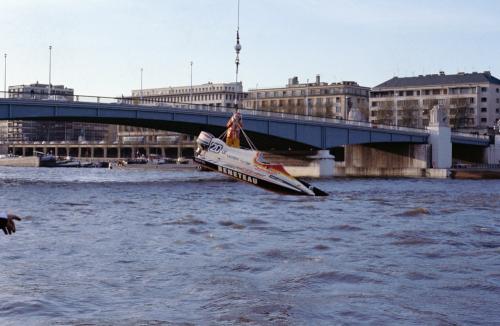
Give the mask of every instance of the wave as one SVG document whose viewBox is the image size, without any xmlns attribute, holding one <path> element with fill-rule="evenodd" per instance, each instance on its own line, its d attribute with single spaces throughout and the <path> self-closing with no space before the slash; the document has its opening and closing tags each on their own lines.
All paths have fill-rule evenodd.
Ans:
<svg viewBox="0 0 500 326">
<path fill-rule="evenodd" d="M 393 216 L 410 217 L 414 217 L 424 215 L 430 215 L 431 213 L 429 209 L 423 207 L 419 207 L 417 208 L 411 209 L 401 213 L 396 214 Z"/>
</svg>

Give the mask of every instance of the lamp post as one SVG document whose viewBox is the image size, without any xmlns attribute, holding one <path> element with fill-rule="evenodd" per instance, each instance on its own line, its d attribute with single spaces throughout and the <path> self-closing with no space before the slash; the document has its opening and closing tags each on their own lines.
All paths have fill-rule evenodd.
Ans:
<svg viewBox="0 0 500 326">
<path fill-rule="evenodd" d="M 6 88 L 7 72 L 7 53 L 5 53 L 4 56 L 4 98 L 6 98 Z"/>
<path fill-rule="evenodd" d="M 193 61 L 190 61 L 190 108 L 191 108 L 193 100 L 193 80 L 192 82 L 193 74 Z"/>
<path fill-rule="evenodd" d="M 308 97 L 309 89 L 309 79 L 307 79 L 306 82 L 306 92 L 305 96 L 306 106 L 306 116 L 310 115 L 309 114 L 309 101 Z"/>
<path fill-rule="evenodd" d="M 395 89 L 394 94 L 394 101 L 395 117 L 395 126 L 398 127 L 398 115 L 397 98 L 397 92 Z"/>
<path fill-rule="evenodd" d="M 50 98 L 51 92 L 51 87 L 52 89 L 51 80 L 51 57 L 52 47 L 50 44 L 49 49 L 49 79 L 48 94 Z"/>
<path fill-rule="evenodd" d="M 140 71 L 140 97 L 141 103 L 142 105 L 143 95 L 143 69 L 141 66 Z"/>
</svg>

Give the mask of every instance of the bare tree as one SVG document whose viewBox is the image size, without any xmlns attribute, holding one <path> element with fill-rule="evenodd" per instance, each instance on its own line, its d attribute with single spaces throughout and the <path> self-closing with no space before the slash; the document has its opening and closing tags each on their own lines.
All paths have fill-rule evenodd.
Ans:
<svg viewBox="0 0 500 326">
<path fill-rule="evenodd" d="M 393 124 L 394 116 L 394 102 L 392 101 L 380 101 L 382 102 L 378 102 L 378 108 L 376 112 L 377 121 L 382 124 Z"/>
<path fill-rule="evenodd" d="M 410 127 L 414 128 L 419 127 L 419 116 L 420 112 L 418 102 L 418 100 L 403 100 L 398 102 L 398 107 L 403 108 L 397 112 L 400 112 L 399 117 L 401 121 L 400 125 L 403 126 Z"/>
<path fill-rule="evenodd" d="M 450 118 L 450 124 L 452 128 L 456 129 L 469 127 L 473 121 L 473 117 L 471 117 L 469 105 L 469 98 L 451 98 L 450 101 L 450 112 L 449 110 Z"/>
<path fill-rule="evenodd" d="M 327 100 L 327 101 L 325 105 L 326 117 L 329 118 L 333 118 L 335 117 L 334 106 L 332 101 Z"/>
</svg>

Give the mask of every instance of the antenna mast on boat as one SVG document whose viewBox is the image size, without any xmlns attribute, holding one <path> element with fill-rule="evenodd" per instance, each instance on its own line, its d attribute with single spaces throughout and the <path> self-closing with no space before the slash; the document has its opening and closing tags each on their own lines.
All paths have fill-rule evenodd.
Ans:
<svg viewBox="0 0 500 326">
<path fill-rule="evenodd" d="M 237 17 L 237 29 L 236 40 L 236 44 L 234 48 L 236 52 L 236 58 L 235 62 L 236 68 L 236 74 L 235 79 L 236 83 L 235 88 L 235 102 L 234 100 L 236 112 L 237 110 L 238 112 L 238 91 L 237 86 L 238 80 L 239 66 L 240 62 L 239 58 L 239 54 L 241 50 L 240 40 L 239 33 L 239 27 L 240 7 L 240 0 L 238 0 Z"/>
</svg>

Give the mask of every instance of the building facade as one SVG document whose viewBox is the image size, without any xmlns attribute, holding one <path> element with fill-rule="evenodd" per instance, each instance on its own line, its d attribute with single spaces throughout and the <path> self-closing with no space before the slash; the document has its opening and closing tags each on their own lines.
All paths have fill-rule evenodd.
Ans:
<svg viewBox="0 0 500 326">
<path fill-rule="evenodd" d="M 360 86 L 355 82 L 351 81 L 345 81 L 337 83 L 331 83 L 321 82 L 318 74 L 314 83 L 300 83 L 297 77 L 290 78 L 286 86 L 277 88 L 268 88 L 250 89 L 247 99 L 243 103 L 243 107 L 249 109 L 304 115 L 309 115 L 332 118 L 355 120 L 367 120 L 368 116 L 369 88 Z M 351 116 L 355 109 L 362 114 L 360 116 Z"/>
<path fill-rule="evenodd" d="M 116 127 L 105 124 L 100 124 L 77 122 L 30 121 L 15 121 L 0 121 L 0 141 L 7 142 L 60 142 L 64 141 L 69 142 L 82 142 L 86 141 L 97 142 L 101 141 L 112 142 L 116 137 Z M 73 101 L 74 94 L 74 90 L 63 85 L 54 85 L 42 84 L 38 83 L 27 85 L 21 85 L 9 86 L 8 96 L 11 98 L 17 98 L 41 100 Z"/>
<path fill-rule="evenodd" d="M 63 85 L 57 85 L 41 84 L 37 82 L 29 85 L 21 85 L 9 86 L 8 91 L 8 95 L 10 98 L 39 99 L 49 99 L 58 100 L 73 101 L 74 91 L 72 88 L 68 88 Z"/>
<path fill-rule="evenodd" d="M 413 77 L 395 77 L 373 88 L 370 93 L 370 122 L 377 123 L 421 128 L 429 125 L 429 112 L 436 105 L 441 105 L 446 108 L 451 127 L 457 130 L 462 130 L 466 131 L 484 129 L 494 126 L 500 118 L 500 80 L 491 75 L 489 71 L 481 73 L 462 73 L 447 75 L 443 72 L 437 74 Z"/>
<path fill-rule="evenodd" d="M 209 83 L 200 85 L 156 88 L 137 90 L 132 90 L 132 98 L 127 100 L 138 101 L 142 100 L 146 101 L 172 103 L 196 104 L 226 107 L 234 107 L 236 98 L 240 102 L 245 99 L 247 94 L 243 90 L 242 82 L 224 83 Z"/>
</svg>

